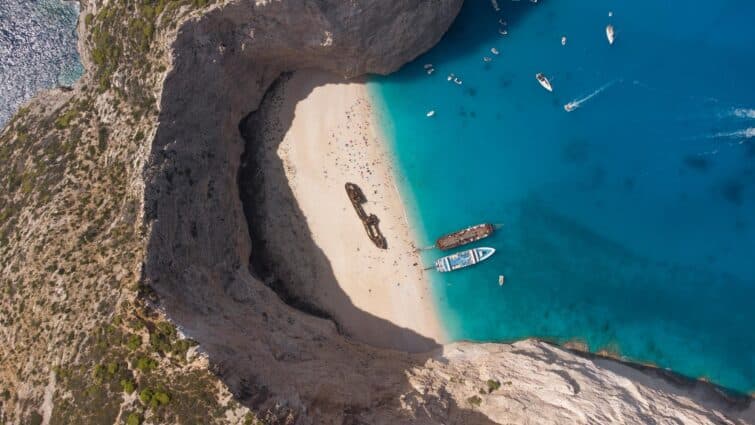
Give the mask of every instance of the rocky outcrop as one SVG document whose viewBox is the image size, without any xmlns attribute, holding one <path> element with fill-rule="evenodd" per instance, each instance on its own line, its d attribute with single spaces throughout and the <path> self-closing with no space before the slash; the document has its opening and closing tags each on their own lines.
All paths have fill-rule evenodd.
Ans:
<svg viewBox="0 0 755 425">
<path fill-rule="evenodd" d="M 256 2 L 234 1 L 182 26 L 173 45 L 173 66 L 163 86 L 159 122 L 145 174 L 145 218 L 150 230 L 143 280 L 156 291 L 163 310 L 189 335 L 199 341 L 212 362 L 215 372 L 228 384 L 240 401 L 255 409 L 274 407 L 286 410 L 296 423 L 502 423 L 534 421 L 540 423 L 676 422 L 717 423 L 753 420 L 753 407 L 731 404 L 703 384 L 681 386 L 610 361 L 588 359 L 540 342 L 527 341 L 509 345 L 453 344 L 418 356 L 372 348 L 340 336 L 334 323 L 293 309 L 253 275 L 248 266 L 255 247 L 251 246 L 236 182 L 243 146 L 238 123 L 258 107 L 266 91 L 282 72 L 315 67 L 349 77 L 367 73 L 389 73 L 436 43 L 458 12 L 462 0 L 344 1 L 301 0 Z"/>
</svg>

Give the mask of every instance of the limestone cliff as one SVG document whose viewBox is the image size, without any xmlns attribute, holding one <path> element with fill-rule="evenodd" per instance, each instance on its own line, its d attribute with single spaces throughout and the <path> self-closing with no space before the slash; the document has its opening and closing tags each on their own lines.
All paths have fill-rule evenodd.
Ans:
<svg viewBox="0 0 755 425">
<path fill-rule="evenodd" d="M 282 72 L 303 68 L 321 68 L 347 77 L 393 71 L 436 43 L 460 9 L 462 0 L 230 0 L 220 4 L 199 0 L 144 2 L 86 2 L 80 32 L 88 73 L 72 92 L 53 92 L 29 105 L 2 133 L 0 160 L 11 173 L 1 181 L 0 232 L 2 311 L 0 326 L 0 423 L 120 423 L 131 417 L 151 423 L 257 423 L 336 424 L 649 423 L 755 423 L 755 410 L 749 398 L 733 398 L 704 383 L 670 378 L 652 369 L 630 367 L 611 360 L 586 357 L 535 340 L 508 344 L 451 344 L 419 355 L 376 349 L 341 336 L 334 322 L 296 310 L 253 275 L 249 260 L 254 254 L 239 194 L 237 176 L 244 147 L 238 123 L 259 106 L 266 91 Z M 167 317 L 200 346 L 181 337 L 163 318 Z"/>
</svg>

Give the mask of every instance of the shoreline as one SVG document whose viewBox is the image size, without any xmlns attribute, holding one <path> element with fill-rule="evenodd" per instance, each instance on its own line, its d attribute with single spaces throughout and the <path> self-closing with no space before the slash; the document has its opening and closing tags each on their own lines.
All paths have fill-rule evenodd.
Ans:
<svg viewBox="0 0 755 425">
<path fill-rule="evenodd" d="M 345 81 L 323 72 L 300 71 L 286 77 L 274 88 L 257 113 L 252 114 L 254 134 L 244 134 L 248 144 L 256 145 L 256 153 L 248 152 L 258 163 L 242 173 L 241 180 L 258 180 L 251 184 L 257 216 L 250 220 L 250 231 L 263 247 L 256 255 L 265 250 L 267 267 L 255 267 L 261 278 L 282 291 L 291 303 L 316 314 L 333 318 L 342 332 L 371 345 L 413 352 L 430 350 L 449 340 L 438 315 L 430 280 L 425 274 L 419 253 L 415 250 L 416 232 L 411 229 L 397 185 L 388 145 L 378 124 L 367 85 L 359 81 Z M 344 190 L 347 181 L 359 185 L 368 200 L 362 205 L 367 214 L 374 214 L 380 219 L 379 226 L 389 247 L 381 251 L 370 241 Z"/>
</svg>

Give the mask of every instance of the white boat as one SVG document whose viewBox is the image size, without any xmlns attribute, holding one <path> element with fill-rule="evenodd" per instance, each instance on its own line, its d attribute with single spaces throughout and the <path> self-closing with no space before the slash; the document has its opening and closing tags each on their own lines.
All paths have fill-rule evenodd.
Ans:
<svg viewBox="0 0 755 425">
<path fill-rule="evenodd" d="M 542 87 L 550 92 L 554 91 L 548 79 L 541 73 L 537 73 L 535 77 Z"/>
<path fill-rule="evenodd" d="M 564 105 L 564 107 L 565 111 L 570 112 L 577 108 L 578 106 L 579 105 L 575 102 L 571 102 Z"/>
<path fill-rule="evenodd" d="M 490 51 L 492 54 L 497 55 L 499 54 L 499 51 L 495 48 L 491 48 Z"/>
<path fill-rule="evenodd" d="M 483 56 L 483 61 L 487 63 L 487 62 L 491 62 L 492 60 L 492 58 L 485 56 L 484 58 Z"/>
<path fill-rule="evenodd" d="M 562 36 L 561 41 L 562 46 L 565 46 L 567 42 L 567 38 L 566 36 Z"/>
<path fill-rule="evenodd" d="M 504 36 L 508 34 L 508 31 L 504 29 L 499 29 L 499 33 L 500 35 L 504 35 Z"/>
<path fill-rule="evenodd" d="M 499 277 L 498 282 L 499 286 L 503 286 L 505 282 L 505 276 L 503 275 L 499 275 Z"/>
<path fill-rule="evenodd" d="M 461 79 L 457 77 L 458 78 L 454 78 L 454 80 L 453 80 L 455 84 L 460 85 L 462 84 L 462 80 Z"/>
<path fill-rule="evenodd" d="M 610 24 L 606 26 L 606 36 L 608 41 L 611 45 L 614 43 L 615 35 L 614 27 Z"/>
<path fill-rule="evenodd" d="M 449 272 L 474 265 L 487 259 L 495 253 L 495 249 L 490 247 L 480 247 L 463 251 L 437 259 L 435 263 L 436 270 L 443 272 Z"/>
<path fill-rule="evenodd" d="M 424 69 L 427 69 L 425 70 L 432 68 L 433 68 L 433 64 L 429 63 L 424 65 Z"/>
<path fill-rule="evenodd" d="M 433 110 L 431 110 L 426 113 L 427 118 L 428 117 L 433 117 L 435 115 L 435 111 Z"/>
</svg>

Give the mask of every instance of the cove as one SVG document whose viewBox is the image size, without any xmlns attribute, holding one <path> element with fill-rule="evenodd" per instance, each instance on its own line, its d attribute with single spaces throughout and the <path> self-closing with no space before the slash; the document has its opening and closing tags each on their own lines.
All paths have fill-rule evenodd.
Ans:
<svg viewBox="0 0 755 425">
<path fill-rule="evenodd" d="M 755 391 L 755 307 L 755 83 L 751 77 L 755 72 L 755 28 L 747 22 L 755 13 L 755 3 L 739 0 L 713 2 L 600 0 L 572 2 L 499 2 L 500 12 L 487 1 L 467 2 L 453 27 L 435 48 L 390 77 L 374 77 L 369 83 L 394 160 L 408 212 L 419 237 L 418 246 L 429 246 L 438 235 L 480 222 L 504 224 L 494 236 L 471 246 L 495 246 L 496 256 L 481 265 L 451 273 L 429 272 L 443 323 L 454 340 L 509 341 L 535 336 L 563 343 L 578 339 L 592 351 L 606 350 L 635 362 L 647 362 L 693 378 L 704 378 L 741 393 Z M 542 71 L 553 83 L 553 94 L 542 89 L 533 76 Z M 616 28 L 616 42 L 609 46 L 604 32 L 609 23 Z M 427 265 L 443 253 L 433 249 L 422 254 Z M 579 104 L 571 113 L 563 109 L 570 101 Z M 500 274 L 507 276 L 505 286 L 497 285 Z M 428 76 L 425 64 L 436 70 Z"/>
</svg>

